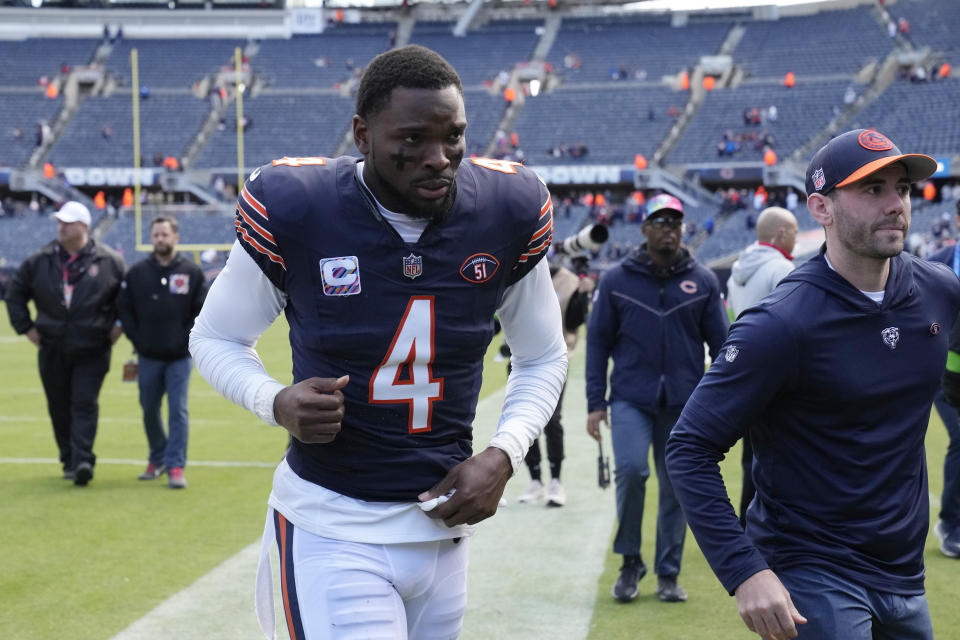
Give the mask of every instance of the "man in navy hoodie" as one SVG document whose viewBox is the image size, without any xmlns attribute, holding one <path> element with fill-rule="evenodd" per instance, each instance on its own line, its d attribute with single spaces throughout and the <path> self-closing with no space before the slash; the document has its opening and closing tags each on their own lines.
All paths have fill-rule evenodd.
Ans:
<svg viewBox="0 0 960 640">
<path fill-rule="evenodd" d="M 928 177 L 937 169 L 934 159 L 921 155 L 903 155 L 889 139 L 874 130 L 855 130 L 836 137 L 815 153 L 805 174 L 810 214 L 825 228 L 826 242 L 819 255 L 787 276 L 771 294 L 739 317 L 717 359 L 687 403 L 667 446 L 667 465 L 679 499 L 703 553 L 725 588 L 737 598 L 739 612 L 747 627 L 766 639 L 800 638 L 857 640 L 934 637 L 924 592 L 923 550 L 928 528 L 929 508 L 924 441 L 932 400 L 946 362 L 948 333 L 960 307 L 960 282 L 947 268 L 915 258 L 902 251 L 910 220 L 910 183 Z M 744 532 L 727 497 L 717 463 L 746 429 L 753 438 L 756 497 L 748 510 Z"/>
<path fill-rule="evenodd" d="M 957 380 L 960 363 L 956 356 L 956 347 L 951 340 L 951 350 L 954 355 L 948 356 L 948 373 L 943 386 L 938 392 L 934 400 L 934 405 L 949 434 L 949 445 L 944 459 L 943 482 L 939 519 L 934 531 L 939 540 L 941 552 L 948 557 L 960 558 L 960 417 L 956 406 L 952 406 L 945 395 L 944 390 L 956 391 L 952 389 Z M 960 278 L 960 243 L 955 243 L 927 256 L 928 260 L 946 264 Z M 956 221 L 960 229 L 960 200 L 957 204 Z M 960 327 L 954 327 L 955 334 Z"/>
<path fill-rule="evenodd" d="M 587 329 L 586 380 L 588 408 L 587 433 L 600 441 L 600 422 L 607 422 L 607 364 L 612 356 L 614 365 L 610 383 L 610 423 L 614 455 L 618 528 L 612 549 L 623 557 L 623 564 L 611 594 L 619 601 L 630 602 L 638 596 L 638 581 L 647 573 L 640 552 L 646 481 L 650 474 L 648 455 L 652 444 L 659 485 L 656 552 L 653 569 L 658 576 L 657 596 L 664 602 L 684 601 L 688 597 L 678 582 L 686 524 L 662 461 L 668 436 L 684 404 L 704 373 L 704 341 L 709 345 L 711 357 L 715 357 L 726 336 L 729 323 L 721 301 L 719 283 L 713 272 L 696 262 L 682 245 L 683 203 L 666 193 L 650 199 L 642 229 L 647 241 L 637 253 L 604 274 L 597 287 Z"/>
</svg>

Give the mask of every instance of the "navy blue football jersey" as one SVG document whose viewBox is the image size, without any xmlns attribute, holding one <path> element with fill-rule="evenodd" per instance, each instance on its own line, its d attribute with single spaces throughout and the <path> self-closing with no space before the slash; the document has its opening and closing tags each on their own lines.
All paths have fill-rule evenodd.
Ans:
<svg viewBox="0 0 960 640">
<path fill-rule="evenodd" d="M 484 159 L 464 160 L 457 173 L 455 203 L 440 223 L 430 223 L 416 243 L 406 243 L 380 214 L 373 197 L 356 177 L 356 158 L 285 158 L 255 170 L 241 191 L 236 214 L 238 240 L 274 285 L 286 293 L 294 383 L 308 378 L 349 376 L 341 431 L 332 444 L 306 444 L 293 439 L 286 460 L 300 477 L 345 495 L 369 501 L 410 501 L 443 478 L 448 470 L 472 454 L 472 423 L 482 379 L 482 360 L 493 334 L 493 316 L 508 286 L 522 278 L 545 255 L 552 236 L 552 208 L 547 188 L 532 171 L 513 163 Z"/>
</svg>

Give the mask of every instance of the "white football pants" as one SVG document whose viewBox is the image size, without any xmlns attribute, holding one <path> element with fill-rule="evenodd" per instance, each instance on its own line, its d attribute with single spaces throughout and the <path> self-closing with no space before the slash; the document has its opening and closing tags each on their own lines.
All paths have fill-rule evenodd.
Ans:
<svg viewBox="0 0 960 640">
<path fill-rule="evenodd" d="M 285 619 L 291 640 L 346 640 L 356 638 L 392 640 L 450 640 L 459 637 L 466 601 L 468 539 L 395 544 L 372 544 L 342 541 L 321 537 L 297 528 L 279 513 L 270 508 L 268 518 L 272 523 L 280 557 L 280 577 Z M 258 615 L 269 605 L 270 621 L 260 619 L 265 632 L 272 619 L 272 596 L 265 604 L 261 584 L 265 551 L 258 574 Z"/>
</svg>

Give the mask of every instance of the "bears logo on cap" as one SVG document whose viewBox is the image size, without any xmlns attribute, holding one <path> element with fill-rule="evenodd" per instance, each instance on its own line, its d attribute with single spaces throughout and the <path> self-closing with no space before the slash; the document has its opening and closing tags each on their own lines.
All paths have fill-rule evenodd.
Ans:
<svg viewBox="0 0 960 640">
<path fill-rule="evenodd" d="M 873 151 L 885 151 L 893 149 L 894 145 L 885 135 L 873 130 L 864 130 L 858 137 L 859 144 L 865 149 Z"/>
</svg>

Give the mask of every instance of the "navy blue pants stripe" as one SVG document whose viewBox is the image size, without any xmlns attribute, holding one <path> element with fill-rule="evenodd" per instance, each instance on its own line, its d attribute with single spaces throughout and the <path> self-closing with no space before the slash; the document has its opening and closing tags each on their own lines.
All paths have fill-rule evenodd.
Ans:
<svg viewBox="0 0 960 640">
<path fill-rule="evenodd" d="M 274 509 L 274 521 L 276 532 L 276 537 L 280 558 L 281 586 L 284 608 L 284 613 L 291 640 L 305 640 L 296 588 L 292 546 L 295 527 L 281 514 Z"/>
</svg>

